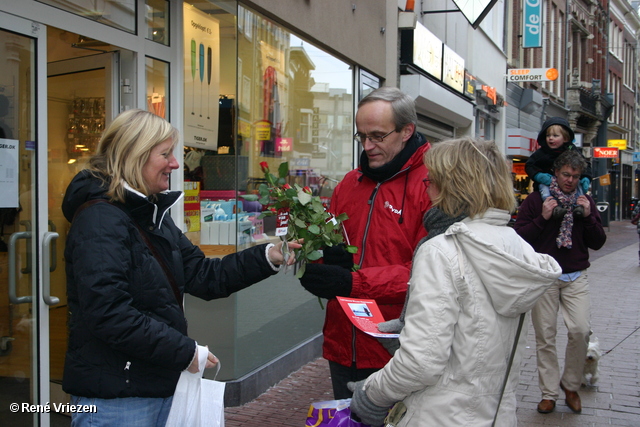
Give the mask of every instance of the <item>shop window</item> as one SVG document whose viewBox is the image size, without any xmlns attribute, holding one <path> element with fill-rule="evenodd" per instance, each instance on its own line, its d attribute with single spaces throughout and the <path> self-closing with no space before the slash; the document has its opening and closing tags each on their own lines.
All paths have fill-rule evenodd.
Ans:
<svg viewBox="0 0 640 427">
<path fill-rule="evenodd" d="M 168 119 L 167 108 L 168 103 L 167 96 L 169 92 L 169 63 L 152 58 L 146 57 L 146 83 L 147 105 L 147 110 L 163 118 Z"/>
<path fill-rule="evenodd" d="M 185 148 L 185 234 L 209 256 L 214 257 L 262 243 L 280 241 L 275 235 L 275 216 L 259 218 L 264 208 L 258 201 L 258 187 L 265 179 L 259 163 L 267 162 L 271 171 L 277 171 L 281 163 L 288 162 L 290 182 L 308 186 L 328 203 L 336 183 L 353 167 L 353 67 L 325 52 L 254 11 L 230 1 L 209 0 L 192 4 L 184 3 L 184 125 L 182 131 Z M 193 337 L 200 342 L 216 343 L 216 355 L 224 362 L 219 378 L 225 380 L 240 377 L 314 336 L 321 330 L 324 312 L 319 308 L 317 299 L 302 289 L 291 271 L 266 280 L 267 284 L 252 286 L 228 298 L 208 304 L 205 313 L 214 313 L 217 306 L 235 314 L 223 320 L 203 321 L 208 314 L 198 313 Z M 282 326 L 295 324 L 297 328 L 284 336 L 280 333 Z M 207 325 L 198 337 L 197 324 Z M 188 301 L 190 307 L 197 306 L 198 302 Z"/>
<path fill-rule="evenodd" d="M 166 45 L 169 45 L 169 0 L 145 0 L 145 17 L 147 30 L 146 38 L 155 42 Z"/>
<path fill-rule="evenodd" d="M 130 33 L 136 33 L 136 0 L 105 0 L 99 1 L 73 0 L 36 0 L 40 2 L 92 20 Z"/>
</svg>

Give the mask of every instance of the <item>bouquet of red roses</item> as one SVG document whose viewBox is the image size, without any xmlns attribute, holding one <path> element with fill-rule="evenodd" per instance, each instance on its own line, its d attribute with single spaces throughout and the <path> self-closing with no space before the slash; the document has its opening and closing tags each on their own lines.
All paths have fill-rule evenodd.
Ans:
<svg viewBox="0 0 640 427">
<path fill-rule="evenodd" d="M 302 187 L 297 184 L 290 185 L 286 181 L 289 171 L 287 161 L 279 165 L 277 177 L 270 172 L 267 162 L 261 162 L 260 165 L 264 174 L 266 182 L 259 186 L 260 202 L 266 209 L 261 213 L 260 218 L 277 214 L 279 223 L 286 224 L 286 240 L 303 240 L 302 247 L 296 250 L 296 258 L 298 265 L 296 277 L 301 277 L 304 273 L 307 261 L 316 261 L 322 257 L 321 249 L 328 246 L 332 246 L 345 242 L 342 222 L 349 218 L 345 213 L 335 216 L 327 212 L 320 198 L 312 194 L 312 190 L 308 186 Z M 358 247 L 347 245 L 346 250 L 350 253 L 356 253 Z"/>
</svg>

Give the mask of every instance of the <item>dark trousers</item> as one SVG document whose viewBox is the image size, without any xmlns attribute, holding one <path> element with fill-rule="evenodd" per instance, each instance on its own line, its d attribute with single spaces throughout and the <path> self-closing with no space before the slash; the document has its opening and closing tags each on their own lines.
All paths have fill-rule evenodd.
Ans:
<svg viewBox="0 0 640 427">
<path fill-rule="evenodd" d="M 345 366 L 329 360 L 329 365 L 333 390 L 334 395 L 334 399 L 338 400 L 351 398 L 353 394 L 347 387 L 347 383 L 363 380 L 378 370 L 379 369 L 357 369 L 354 361 L 353 366 Z"/>
</svg>

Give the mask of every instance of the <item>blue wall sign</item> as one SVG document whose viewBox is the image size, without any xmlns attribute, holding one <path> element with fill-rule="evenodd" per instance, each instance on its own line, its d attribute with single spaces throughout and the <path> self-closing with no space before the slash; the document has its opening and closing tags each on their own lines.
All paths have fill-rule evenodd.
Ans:
<svg viewBox="0 0 640 427">
<path fill-rule="evenodd" d="M 533 48 L 542 46 L 542 0 L 524 0 L 523 23 L 524 34 L 523 35 L 523 48 Z"/>
</svg>

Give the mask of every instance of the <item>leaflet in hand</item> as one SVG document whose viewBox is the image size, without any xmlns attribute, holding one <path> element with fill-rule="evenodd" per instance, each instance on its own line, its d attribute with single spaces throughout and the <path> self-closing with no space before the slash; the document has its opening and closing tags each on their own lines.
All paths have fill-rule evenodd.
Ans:
<svg viewBox="0 0 640 427">
<path fill-rule="evenodd" d="M 384 333 L 379 331 L 377 325 L 385 321 L 375 301 L 368 299 L 357 299 L 342 297 L 336 297 L 345 313 L 356 327 L 362 331 L 376 338 L 398 338 L 400 334 L 394 333 Z"/>
</svg>

